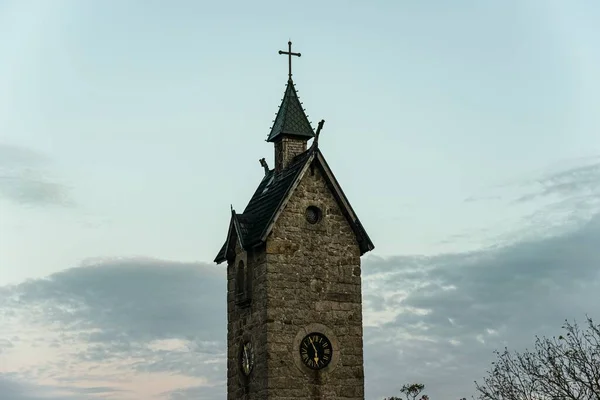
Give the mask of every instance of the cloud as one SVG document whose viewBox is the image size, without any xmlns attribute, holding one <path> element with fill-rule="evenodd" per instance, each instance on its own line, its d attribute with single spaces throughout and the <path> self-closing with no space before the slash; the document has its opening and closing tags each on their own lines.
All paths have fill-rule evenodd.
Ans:
<svg viewBox="0 0 600 400">
<path fill-rule="evenodd" d="M 222 270 L 211 265 L 187 263 L 138 258 L 140 259 L 116 259 L 96 260 L 83 266 L 56 273 L 43 280 L 32 280 L 6 288 L 15 307 L 21 304 L 33 305 L 45 303 L 45 310 L 35 317 L 53 323 L 90 330 L 102 328 L 89 336 L 93 342 L 111 341 L 123 335 L 142 341 L 169 338 L 185 338 L 188 333 L 210 340 L 218 339 L 221 332 L 211 328 L 222 322 L 224 305 L 214 301 L 214 297 L 219 296 L 218 289 L 225 284 L 215 285 L 217 279 L 222 277 Z"/>
<path fill-rule="evenodd" d="M 552 205 L 563 208 L 575 213 L 587 213 L 586 218 L 590 216 L 589 211 L 597 211 L 600 203 L 599 197 L 600 193 L 600 156 L 574 160 L 568 168 L 553 168 L 526 178 L 522 178 L 506 184 L 493 186 L 489 190 L 468 197 L 464 200 L 466 203 L 479 202 L 504 201 L 514 206 L 529 204 L 539 200 L 545 206 Z M 538 207 L 535 212 L 542 212 L 548 215 L 549 208 L 543 207 Z"/>
<path fill-rule="evenodd" d="M 584 198 L 591 199 L 600 189 L 600 182 L 598 179 L 600 176 L 600 162 L 597 157 L 588 159 L 584 164 L 577 165 L 570 168 L 548 173 L 540 179 L 531 180 L 530 183 L 537 183 L 538 187 L 538 192 L 521 197 L 519 201 L 526 201 L 538 197 L 546 197 L 552 195 L 566 196 L 572 199 L 574 193 L 582 193 Z"/>
<path fill-rule="evenodd" d="M 531 195 L 518 197 L 519 202 L 543 201 L 529 218 L 530 226 L 513 232 L 513 239 L 501 245 L 459 254 L 441 254 L 429 257 L 401 256 L 383 259 L 371 255 L 365 263 L 363 279 L 364 291 L 366 385 L 369 398 L 375 399 L 396 394 L 403 382 L 417 381 L 425 383 L 432 398 L 469 397 L 473 392 L 472 381 L 481 379 L 493 360 L 492 350 L 508 346 L 512 349 L 521 350 L 533 344 L 534 335 L 557 335 L 564 319 L 583 319 L 587 314 L 599 320 L 600 316 L 594 305 L 600 303 L 600 254 L 597 250 L 600 239 L 600 214 L 597 209 L 600 192 L 600 169 L 597 163 L 576 167 L 546 175 L 537 181 L 540 185 L 531 189 Z M 572 211 L 564 217 L 559 211 Z"/>
<path fill-rule="evenodd" d="M 28 382 L 24 382 L 13 378 L 9 375 L 4 375 L 0 374 L 0 393 L 5 400 L 87 400 L 92 399 L 86 395 L 85 390 L 76 396 L 67 394 L 55 387 L 40 385 L 36 385 Z"/>
<path fill-rule="evenodd" d="M 48 159 L 44 156 L 26 148 L 4 144 L 0 144 L 0 196 L 22 205 L 53 205 L 66 206 L 72 204 L 67 187 L 51 178 L 48 174 Z"/>
<path fill-rule="evenodd" d="M 468 232 L 468 236 L 474 237 L 491 245 L 505 245 L 569 232 L 587 221 L 600 210 L 600 157 L 589 157 L 564 161 L 558 167 L 548 168 L 541 172 L 522 177 L 508 183 L 491 187 L 487 190 L 467 198 L 463 202 L 485 221 L 485 225 L 479 226 L 478 231 Z M 461 233 L 452 236 L 442 243 L 463 238 L 467 234 Z M 495 213 L 491 210 L 503 208 L 505 212 Z"/>
<path fill-rule="evenodd" d="M 576 165 L 569 168 L 547 173 L 540 178 L 527 179 L 522 185 L 525 192 L 512 201 L 517 204 L 540 202 L 546 206 L 537 209 L 529 216 L 530 224 L 523 227 L 532 231 L 533 225 L 547 225 L 548 220 L 554 220 L 568 228 L 575 224 L 581 223 L 600 210 L 600 162 L 597 156 L 596 158 L 587 159 L 585 163 Z M 536 234 L 541 232 L 533 230 Z"/>
<path fill-rule="evenodd" d="M 210 387 L 212 381 L 222 384 L 224 374 L 226 322 L 224 295 L 225 291 L 224 269 L 215 266 L 197 263 L 182 263 L 148 259 L 105 259 L 86 263 L 82 266 L 54 274 L 45 279 L 30 280 L 17 285 L 0 288 L 0 311 L 8 322 L 4 332 L 26 326 L 32 333 L 20 348 L 34 347 L 47 349 L 54 355 L 51 359 L 36 366 L 22 369 L 19 377 L 25 379 L 44 379 L 51 377 L 58 383 L 63 378 L 77 377 L 76 381 L 89 382 L 103 378 L 107 383 L 129 374 L 172 374 L 194 378 L 191 382 L 208 382 L 204 386 Z M 96 391 L 105 390 L 104 384 L 80 389 Z"/>
<path fill-rule="evenodd" d="M 564 236 L 511 246 L 499 250 L 485 251 L 461 255 L 443 255 L 422 260 L 406 258 L 374 259 L 365 268 L 365 279 L 370 287 L 364 291 L 371 294 L 365 305 L 365 318 L 377 313 L 388 313 L 387 321 L 366 327 L 365 332 L 365 361 L 368 392 L 373 399 L 397 393 L 394 382 L 420 381 L 431 387 L 432 398 L 458 398 L 472 394 L 471 382 L 480 379 L 492 360 L 492 350 L 509 346 L 520 350 L 532 344 L 535 334 L 556 334 L 565 318 L 583 318 L 586 313 L 594 316 L 600 297 L 600 281 L 599 276 L 600 256 L 596 249 L 600 239 L 600 218 L 596 217 L 579 231 Z M 414 273 L 410 266 L 416 263 L 420 266 L 420 273 Z M 388 271 L 379 277 L 376 271 Z"/>
<path fill-rule="evenodd" d="M 13 341 L 11 339 L 7 338 L 0 338 L 0 356 L 4 350 L 5 351 L 14 347 Z"/>
<path fill-rule="evenodd" d="M 203 399 L 221 399 L 226 397 L 223 386 L 219 385 L 220 386 L 195 386 L 190 388 L 182 389 L 178 389 L 171 391 L 163 393 L 168 400 L 180 400 Z"/>
</svg>

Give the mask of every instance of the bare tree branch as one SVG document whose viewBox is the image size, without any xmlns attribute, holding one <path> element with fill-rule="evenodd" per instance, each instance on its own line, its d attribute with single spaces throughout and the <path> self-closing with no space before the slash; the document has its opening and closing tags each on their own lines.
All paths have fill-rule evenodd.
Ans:
<svg viewBox="0 0 600 400">
<path fill-rule="evenodd" d="M 600 400 L 600 326 L 594 325 L 592 319 L 588 317 L 586 330 L 581 330 L 577 324 L 566 321 L 562 328 L 566 331 L 566 335 L 550 338 L 536 338 L 533 351 L 526 350 L 522 353 L 511 353 L 506 349 L 501 353 L 496 351 L 497 359 L 481 384 L 475 382 L 480 400 Z"/>
</svg>

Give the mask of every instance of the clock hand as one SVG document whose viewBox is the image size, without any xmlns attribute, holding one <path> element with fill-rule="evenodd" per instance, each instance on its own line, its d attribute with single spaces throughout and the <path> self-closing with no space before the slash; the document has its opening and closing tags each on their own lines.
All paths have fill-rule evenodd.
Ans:
<svg viewBox="0 0 600 400">
<path fill-rule="evenodd" d="M 317 365 L 319 360 L 318 356 L 318 352 L 311 338 L 309 336 L 309 340 L 314 350 L 314 360 Z"/>
</svg>

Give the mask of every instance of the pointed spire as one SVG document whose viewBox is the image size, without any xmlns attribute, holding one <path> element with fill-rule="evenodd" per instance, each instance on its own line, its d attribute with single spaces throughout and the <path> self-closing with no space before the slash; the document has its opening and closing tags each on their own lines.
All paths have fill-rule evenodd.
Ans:
<svg viewBox="0 0 600 400">
<path fill-rule="evenodd" d="M 289 135 L 309 139 L 315 136 L 313 129 L 300 102 L 291 77 L 287 84 L 285 94 L 267 140 L 268 142 L 272 142 L 281 135 Z"/>
</svg>

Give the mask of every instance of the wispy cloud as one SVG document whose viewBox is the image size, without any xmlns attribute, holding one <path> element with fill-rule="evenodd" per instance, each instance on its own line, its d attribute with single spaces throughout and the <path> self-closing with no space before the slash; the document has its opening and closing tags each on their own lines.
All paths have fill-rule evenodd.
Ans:
<svg viewBox="0 0 600 400">
<path fill-rule="evenodd" d="M 593 195 L 598 193 L 600 189 L 600 182 L 598 178 L 600 175 L 600 161 L 593 159 L 592 162 L 581 165 L 565 170 L 548 174 L 542 178 L 536 181 L 539 186 L 538 192 L 523 197 L 521 200 L 527 200 L 537 197 L 553 195 L 567 196 L 571 197 L 575 193 L 581 193 L 582 196 L 588 198 Z"/>
<path fill-rule="evenodd" d="M 480 212 L 489 215 L 492 209 L 504 208 L 506 212 L 496 217 L 496 225 L 483 228 L 477 233 L 488 238 L 487 243 L 504 244 L 515 243 L 537 238 L 565 233 L 580 226 L 600 211 L 600 157 L 589 157 L 564 161 L 561 166 L 535 173 L 530 176 L 517 179 L 512 182 L 492 187 L 468 198 L 464 201 L 478 207 Z M 475 235 L 474 231 L 468 234 Z"/>
<path fill-rule="evenodd" d="M 22 205 L 54 205 L 65 206 L 74 204 L 68 193 L 68 188 L 50 176 L 49 172 L 49 160 L 44 156 L 30 149 L 6 144 L 0 144 L 0 196 Z"/>
<path fill-rule="evenodd" d="M 598 204 L 596 201 L 600 192 L 600 156 L 569 160 L 569 166 L 555 167 L 535 174 L 527 178 L 521 178 L 505 184 L 493 186 L 486 191 L 467 197 L 464 202 L 489 201 L 505 201 L 515 204 L 530 202 L 534 200 L 554 201 L 569 198 L 571 206 L 576 199 L 592 204 Z"/>
</svg>

